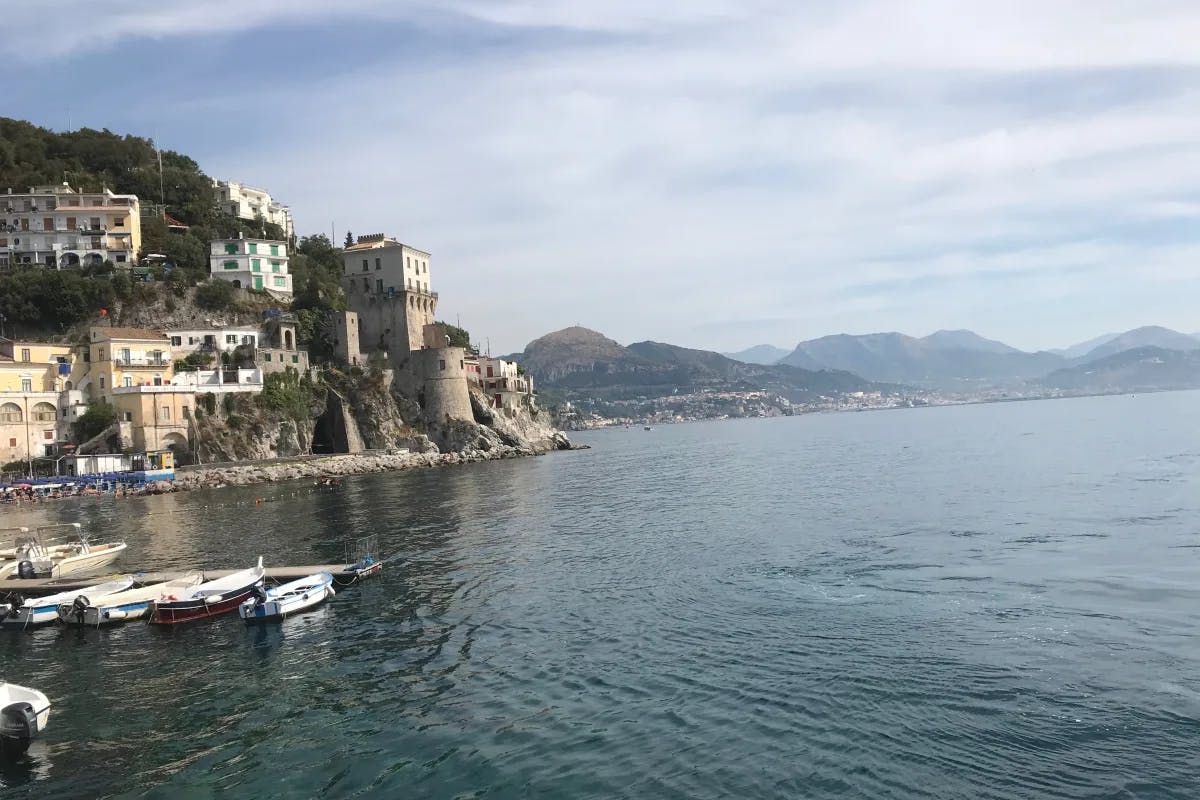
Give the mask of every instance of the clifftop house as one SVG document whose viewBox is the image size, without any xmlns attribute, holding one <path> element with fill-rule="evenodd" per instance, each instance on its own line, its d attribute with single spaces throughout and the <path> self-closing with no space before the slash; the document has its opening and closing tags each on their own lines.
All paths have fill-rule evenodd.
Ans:
<svg viewBox="0 0 1200 800">
<path fill-rule="evenodd" d="M 238 288 L 264 290 L 282 298 L 291 297 L 293 292 L 292 277 L 289 273 L 287 243 L 273 240 L 239 238 L 212 241 L 210 247 L 210 271 L 211 277 L 229 282 Z"/>
<path fill-rule="evenodd" d="M 241 219 L 252 221 L 259 219 L 280 226 L 284 231 L 289 243 L 294 237 L 294 227 L 290 208 L 273 200 L 268 191 L 236 182 L 214 180 L 213 185 L 217 206 L 223 211 Z"/>
<path fill-rule="evenodd" d="M 111 260 L 115 265 L 130 265 L 136 261 L 141 245 L 140 205 L 137 195 L 117 195 L 105 188 L 99 192 L 81 192 L 64 183 L 60 185 L 33 187 L 24 193 L 14 193 L 12 189 L 0 197 L 0 268 L 9 268 L 20 265 L 41 266 L 51 269 L 70 269 Z"/>
</svg>

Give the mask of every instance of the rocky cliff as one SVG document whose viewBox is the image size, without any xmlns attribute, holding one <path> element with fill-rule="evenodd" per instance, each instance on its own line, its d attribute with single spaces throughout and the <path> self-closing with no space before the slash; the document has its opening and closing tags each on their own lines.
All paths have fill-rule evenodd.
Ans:
<svg viewBox="0 0 1200 800">
<path fill-rule="evenodd" d="M 296 378 L 274 382 L 260 395 L 237 394 L 218 399 L 211 395 L 203 395 L 192 423 L 198 458 L 203 463 L 257 460 L 313 454 L 404 450 L 418 454 L 456 454 L 470 460 L 537 454 L 571 447 L 570 441 L 554 427 L 549 412 L 538 408 L 531 398 L 516 409 L 491 409 L 483 393 L 472 391 L 473 420 L 430 420 L 417 402 L 400 392 L 390 370 L 356 369 L 350 371 L 326 370 L 318 379 Z"/>
</svg>

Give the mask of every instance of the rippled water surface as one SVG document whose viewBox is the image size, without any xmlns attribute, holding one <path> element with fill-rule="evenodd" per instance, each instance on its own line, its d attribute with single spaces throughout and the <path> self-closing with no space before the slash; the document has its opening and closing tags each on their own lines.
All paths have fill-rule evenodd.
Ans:
<svg viewBox="0 0 1200 800">
<path fill-rule="evenodd" d="M 578 435 L 594 449 L 534 459 L 350 479 L 335 491 L 294 484 L 121 500 L 67 501 L 28 512 L 0 511 L 5 525 L 75 518 L 130 540 L 129 567 L 246 566 L 261 552 L 274 564 L 338 561 L 346 537 L 373 532 L 404 558 L 374 582 L 344 591 L 320 610 L 271 629 L 246 630 L 235 617 L 161 630 L 135 624 L 109 631 L 44 630 L 0 637 L 2 677 L 44 689 L 54 702 L 51 728 L 23 765 L 0 772 L 4 798 L 532 797 L 1196 798 L 1200 789 L 1200 394 L 1168 394 L 697 424 Z"/>
</svg>

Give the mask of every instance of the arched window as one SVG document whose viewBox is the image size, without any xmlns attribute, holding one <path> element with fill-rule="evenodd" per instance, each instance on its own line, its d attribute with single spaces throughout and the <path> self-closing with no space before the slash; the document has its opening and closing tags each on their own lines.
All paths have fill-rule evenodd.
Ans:
<svg viewBox="0 0 1200 800">
<path fill-rule="evenodd" d="M 22 412 L 19 406 L 10 402 L 0 405 L 0 422 L 12 423 L 15 422 L 21 422 L 23 418 Z"/>
<path fill-rule="evenodd" d="M 54 406 L 45 402 L 39 402 L 33 406 L 32 413 L 32 420 L 40 422 L 56 421 L 57 417 L 57 412 Z"/>
<path fill-rule="evenodd" d="M 293 335 L 290 330 L 284 330 L 284 343 L 285 349 L 290 350 L 294 349 Z"/>
</svg>

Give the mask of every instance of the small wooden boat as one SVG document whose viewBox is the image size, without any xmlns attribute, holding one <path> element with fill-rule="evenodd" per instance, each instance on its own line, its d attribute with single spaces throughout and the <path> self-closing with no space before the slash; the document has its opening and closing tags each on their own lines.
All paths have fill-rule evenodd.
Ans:
<svg viewBox="0 0 1200 800">
<path fill-rule="evenodd" d="M 10 628 L 22 628 L 38 626 L 51 623 L 58 619 L 58 607 L 63 604 L 70 604 L 79 594 L 98 596 L 111 594 L 122 591 L 132 586 L 134 582 L 133 578 L 123 577 L 84 588 L 43 597 L 23 599 L 19 602 L 17 597 L 4 604 L 0 604 L 0 610 L 4 615 L 0 625 Z"/>
<path fill-rule="evenodd" d="M 24 578 L 52 578 L 98 570 L 116 560 L 128 546 L 122 541 L 99 544 L 93 543 L 83 534 L 79 522 L 65 525 L 45 526 L 38 528 L 36 533 L 18 538 L 12 559 L 6 560 L 0 568 L 0 579 L 18 576 Z M 74 540 L 65 543 L 50 544 L 56 540 L 49 535 L 65 529 L 74 535 Z"/>
<path fill-rule="evenodd" d="M 239 614 L 247 624 L 280 621 L 291 615 L 316 606 L 335 594 L 332 574 L 324 571 L 272 588 L 255 587 L 250 598 L 242 602 L 239 608 Z"/>
<path fill-rule="evenodd" d="M 60 621 L 67 625 L 96 627 L 115 624 L 148 616 L 155 601 L 172 596 L 182 596 L 200 585 L 203 581 L 203 573 L 194 573 L 171 581 L 130 589 L 100 596 L 79 594 L 69 603 L 60 605 L 57 610 Z"/>
<path fill-rule="evenodd" d="M 173 624 L 215 616 L 233 611 L 250 596 L 255 588 L 262 585 L 265 575 L 260 555 L 256 567 L 237 572 L 220 579 L 201 584 L 176 595 L 168 595 L 153 601 L 150 618 L 151 624 Z"/>
<path fill-rule="evenodd" d="M 33 739 L 38 737 L 48 724 L 50 705 L 48 698 L 37 690 L 0 681 L 0 755 L 7 759 L 19 757 L 25 753 Z"/>
</svg>

